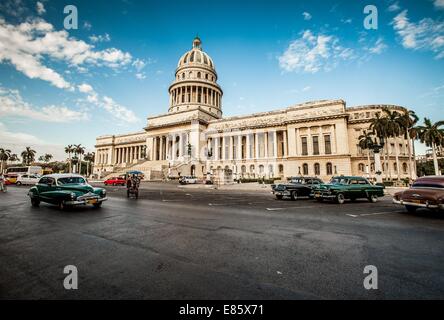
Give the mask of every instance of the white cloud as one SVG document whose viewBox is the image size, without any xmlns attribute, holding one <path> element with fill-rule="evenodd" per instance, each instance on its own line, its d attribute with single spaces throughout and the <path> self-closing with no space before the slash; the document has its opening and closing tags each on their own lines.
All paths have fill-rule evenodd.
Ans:
<svg viewBox="0 0 444 320">
<path fill-rule="evenodd" d="M 407 15 L 408 11 L 404 10 L 394 18 L 392 23 L 394 29 L 400 37 L 402 42 L 403 47 L 407 49 L 431 51 L 431 52 L 435 53 L 435 58 L 439 59 L 444 57 L 444 22 L 434 20 L 430 18 L 425 18 L 416 23 L 410 21 Z"/>
<path fill-rule="evenodd" d="M 56 71 L 44 65 L 46 58 L 65 62 L 69 65 L 81 68 L 83 64 L 87 64 L 95 66 L 104 66 L 112 68 L 118 68 L 130 64 L 132 60 L 132 55 L 115 48 L 110 48 L 98 51 L 94 50 L 94 46 L 88 44 L 81 40 L 77 40 L 69 36 L 67 30 L 56 31 L 51 24 L 42 19 L 36 19 L 24 22 L 16 26 L 9 24 L 0 18 L 0 62 L 9 62 L 19 71 L 23 73 L 30 78 L 38 78 L 49 82 L 58 88 L 72 90 L 73 86 L 67 81 Z"/>
<path fill-rule="evenodd" d="M 85 120 L 89 117 L 85 113 L 73 110 L 63 106 L 57 106 L 51 105 L 40 108 L 35 107 L 23 100 L 18 90 L 14 90 L 2 87 L 0 87 L 0 117 L 10 116 L 28 118 L 35 120 L 50 122 L 68 122 L 78 120 Z"/>
<path fill-rule="evenodd" d="M 83 27 L 84 29 L 89 31 L 90 29 L 91 31 L 92 25 L 90 22 L 86 21 L 85 21 L 83 25 Z"/>
<path fill-rule="evenodd" d="M 107 42 L 111 41 L 111 38 L 109 34 L 107 33 L 104 34 L 106 35 L 93 35 L 88 38 L 94 43 L 101 42 Z"/>
<path fill-rule="evenodd" d="M 0 122 L 0 140 L 3 147 L 9 149 L 20 156 L 20 154 L 27 146 L 31 146 L 35 150 L 37 151 L 37 154 L 44 154 L 48 153 L 53 155 L 55 160 L 62 160 L 66 159 L 66 155 L 64 152 L 64 146 L 60 145 L 54 144 L 49 143 L 33 135 L 27 133 L 19 132 L 13 132 L 8 129 L 4 124 Z"/>
<path fill-rule="evenodd" d="M 444 0 L 435 0 L 434 2 L 434 6 L 438 9 L 444 9 Z"/>
<path fill-rule="evenodd" d="M 46 11 L 46 10 L 42 2 L 38 1 L 37 0 L 36 6 L 36 10 L 39 15 L 41 15 L 47 12 Z"/>
<path fill-rule="evenodd" d="M 388 11 L 391 12 L 395 12 L 400 10 L 401 8 L 398 1 L 397 1 L 393 3 L 388 7 Z"/>
<path fill-rule="evenodd" d="M 132 64 L 136 69 L 139 73 L 146 65 L 146 62 L 140 59 L 136 59 Z"/>
<path fill-rule="evenodd" d="M 302 92 L 306 92 L 310 90 L 311 90 L 311 86 L 307 86 L 303 88 L 302 91 Z"/>
<path fill-rule="evenodd" d="M 328 71 L 336 67 L 340 60 L 346 60 L 353 59 L 355 55 L 353 50 L 349 48 L 345 48 L 339 45 L 339 40 L 335 36 L 321 35 L 323 34 L 315 35 L 309 30 L 303 32 L 301 37 L 291 42 L 288 47 L 282 55 L 278 57 L 280 68 L 287 72 L 295 71 L 296 72 L 315 73 L 321 70 Z"/>
<path fill-rule="evenodd" d="M 312 19 L 312 15 L 311 14 L 307 12 L 303 12 L 302 14 L 304 19 L 305 20 L 307 21 Z"/>
<path fill-rule="evenodd" d="M 384 42 L 382 38 L 378 38 L 378 39 L 373 47 L 369 48 L 369 51 L 374 54 L 380 54 L 387 49 L 387 45 Z"/>
<path fill-rule="evenodd" d="M 79 84 L 78 88 L 80 92 L 85 93 L 89 93 L 93 92 L 93 89 L 91 85 L 84 83 L 80 85 Z"/>
<path fill-rule="evenodd" d="M 106 111 L 113 117 L 124 122 L 130 123 L 134 123 L 139 121 L 139 120 L 133 111 L 117 103 L 111 98 L 107 96 L 101 96 L 96 92 L 93 89 L 89 84 L 85 83 L 79 86 L 79 91 L 87 94 L 86 99 L 84 100 L 87 104 L 92 105 L 96 107 L 104 109 Z"/>
<path fill-rule="evenodd" d="M 135 75 L 137 79 L 142 80 L 146 78 L 146 74 L 144 73 L 136 73 L 136 75 Z"/>
</svg>

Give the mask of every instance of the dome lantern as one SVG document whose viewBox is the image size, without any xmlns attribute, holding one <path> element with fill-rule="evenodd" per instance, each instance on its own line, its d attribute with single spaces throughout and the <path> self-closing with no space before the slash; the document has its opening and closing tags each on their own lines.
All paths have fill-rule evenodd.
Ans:
<svg viewBox="0 0 444 320">
<path fill-rule="evenodd" d="M 199 37 L 197 36 L 196 36 L 193 41 L 193 49 L 197 49 L 201 50 L 201 41 Z"/>
</svg>

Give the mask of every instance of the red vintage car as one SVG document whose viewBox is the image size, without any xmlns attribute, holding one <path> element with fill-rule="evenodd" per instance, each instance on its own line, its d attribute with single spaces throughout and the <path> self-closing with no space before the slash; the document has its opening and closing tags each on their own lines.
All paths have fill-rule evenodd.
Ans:
<svg viewBox="0 0 444 320">
<path fill-rule="evenodd" d="M 409 189 L 404 191 L 395 193 L 393 199 L 393 203 L 405 206 L 408 212 L 415 212 L 419 208 L 425 208 L 433 210 L 444 210 L 444 176 L 425 176 L 417 179 Z"/>
<path fill-rule="evenodd" d="M 126 185 L 126 181 L 124 177 L 113 177 L 104 181 L 104 184 L 107 185 L 111 185 L 115 186 L 119 185 L 124 186 Z"/>
</svg>

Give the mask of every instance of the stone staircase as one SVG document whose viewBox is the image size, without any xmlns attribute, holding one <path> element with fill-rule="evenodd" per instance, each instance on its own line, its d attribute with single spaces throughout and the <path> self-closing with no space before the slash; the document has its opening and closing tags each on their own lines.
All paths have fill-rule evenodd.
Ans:
<svg viewBox="0 0 444 320">
<path fill-rule="evenodd" d="M 168 165 L 165 165 L 165 161 L 157 161 L 139 160 L 139 162 L 129 165 L 125 167 L 117 167 L 110 173 L 103 177 L 104 181 L 105 180 L 112 177 L 123 175 L 129 171 L 139 171 L 143 172 L 145 180 L 161 180 L 165 179 L 166 175 L 164 173 L 166 168 L 168 168 Z"/>
</svg>

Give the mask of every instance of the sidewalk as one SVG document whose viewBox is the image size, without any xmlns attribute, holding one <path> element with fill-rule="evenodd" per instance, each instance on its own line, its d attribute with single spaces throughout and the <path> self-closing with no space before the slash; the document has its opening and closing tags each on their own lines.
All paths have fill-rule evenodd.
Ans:
<svg viewBox="0 0 444 320">
<path fill-rule="evenodd" d="M 197 184 L 183 185 L 178 185 L 179 188 L 202 189 L 215 189 L 224 190 L 257 191 L 262 190 L 271 191 L 271 186 L 272 185 L 268 184 L 263 185 L 256 182 L 252 182 L 254 183 L 236 183 L 227 185 L 223 185 L 217 186 L 216 184 L 214 185 Z"/>
</svg>

